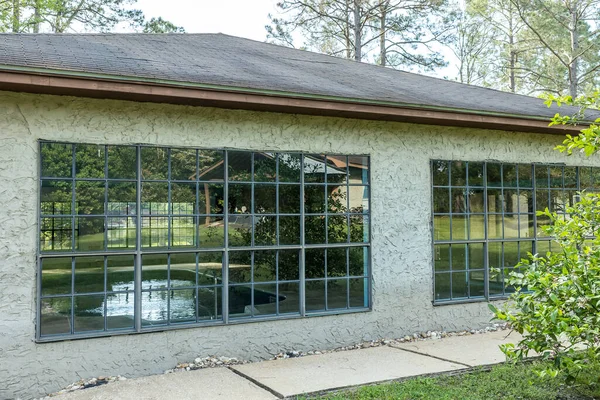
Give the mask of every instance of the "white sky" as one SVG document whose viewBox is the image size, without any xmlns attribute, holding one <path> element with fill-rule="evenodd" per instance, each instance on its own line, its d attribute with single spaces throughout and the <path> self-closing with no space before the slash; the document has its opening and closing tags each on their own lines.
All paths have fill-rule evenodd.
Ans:
<svg viewBox="0 0 600 400">
<path fill-rule="evenodd" d="M 261 41 L 266 40 L 266 31 L 264 27 L 269 23 L 268 14 L 276 14 L 275 4 L 278 0 L 139 0 L 135 6 L 143 11 L 148 19 L 152 17 L 162 17 L 178 26 L 182 26 L 189 33 L 214 33 L 218 32 Z"/>
</svg>

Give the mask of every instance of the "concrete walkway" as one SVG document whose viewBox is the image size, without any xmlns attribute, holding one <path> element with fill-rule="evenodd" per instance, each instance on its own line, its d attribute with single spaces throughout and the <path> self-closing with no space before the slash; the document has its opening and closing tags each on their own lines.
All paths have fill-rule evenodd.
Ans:
<svg viewBox="0 0 600 400">
<path fill-rule="evenodd" d="M 410 377 L 456 371 L 503 362 L 505 357 L 498 347 L 501 343 L 516 342 L 519 336 L 506 330 L 490 333 L 403 343 L 392 343 L 387 346 L 336 352 L 326 354 L 232 366 L 228 368 L 215 368 L 130 379 L 66 394 L 58 397 L 59 400 L 141 399 L 276 399 Z"/>
</svg>

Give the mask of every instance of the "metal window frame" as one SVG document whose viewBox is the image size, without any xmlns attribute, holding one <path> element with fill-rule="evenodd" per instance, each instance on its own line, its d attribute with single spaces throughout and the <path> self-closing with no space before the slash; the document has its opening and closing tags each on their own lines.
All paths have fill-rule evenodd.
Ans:
<svg viewBox="0 0 600 400">
<path fill-rule="evenodd" d="M 430 225 L 432 238 L 432 305 L 437 306 L 488 301 L 505 300 L 510 294 L 506 290 L 504 270 L 505 250 L 505 243 L 517 243 L 519 257 L 523 258 L 522 249 L 522 243 L 528 243 L 533 254 L 537 254 L 538 242 L 552 241 L 550 237 L 538 236 L 539 229 L 537 216 L 538 190 L 543 190 L 547 197 L 547 202 L 550 206 L 551 194 L 553 190 L 560 191 L 564 200 L 566 192 L 582 190 L 581 173 L 582 168 L 599 168 L 567 165 L 563 163 L 542 163 L 506 162 L 495 160 L 464 160 L 430 159 L 430 181 L 431 221 Z M 483 181 L 484 199 L 484 239 L 471 240 L 468 236 L 466 240 L 453 240 L 451 234 L 448 240 L 436 240 L 434 235 L 435 229 L 435 215 L 447 215 L 450 219 L 449 228 L 452 233 L 452 189 L 457 188 L 463 188 L 468 191 L 470 187 L 468 180 L 468 170 L 470 163 L 483 163 Z M 500 164 L 500 186 L 491 188 L 500 191 L 503 199 L 505 190 L 515 190 L 518 197 L 521 190 L 531 190 L 533 211 L 532 217 L 533 225 L 533 236 L 529 238 L 521 238 L 520 223 L 522 214 L 531 215 L 531 213 L 518 211 L 519 230 L 516 238 L 506 238 L 504 233 L 506 212 L 504 203 L 501 212 L 488 213 L 488 164 Z M 452 298 L 452 245 L 461 244 L 469 245 L 478 243 L 484 243 L 484 297 Z M 449 245 L 450 269 L 439 274 L 449 274 L 450 290 L 450 297 L 446 299 L 435 299 L 435 286 L 437 273 L 435 267 L 435 249 L 436 245 Z M 490 273 L 489 258 L 490 254 L 489 247 L 490 243 L 500 243 L 502 264 L 501 269 L 503 289 L 502 294 L 490 295 L 489 288 L 489 277 Z M 435 200 L 434 193 L 436 188 L 448 189 L 449 213 L 435 213 L 434 204 Z M 464 186 L 453 186 L 451 173 L 452 163 L 457 161 L 466 163 L 465 171 L 466 179 Z M 489 238 L 488 215 L 502 215 L 502 222 L 503 234 L 501 238 Z M 448 166 L 448 185 L 436 185 L 433 180 L 434 174 L 434 167 L 437 162 L 444 162 Z M 514 165 L 516 169 L 516 186 L 506 186 L 504 182 L 504 165 Z M 569 189 L 565 187 L 565 167 L 575 168 L 576 189 Z M 521 187 L 519 170 L 526 165 L 530 166 L 531 186 Z M 562 168 L 560 187 L 553 186 L 550 178 L 551 174 L 551 167 Z M 539 166 L 547 169 L 546 177 L 547 181 L 545 187 L 538 188 L 536 176 Z M 469 227 L 471 212 L 467 210 L 464 214 L 468 219 Z M 467 264 L 466 273 L 470 270 Z"/>
<path fill-rule="evenodd" d="M 265 182 L 276 186 L 275 212 L 267 215 L 276 218 L 276 243 L 266 246 L 256 246 L 254 242 L 255 217 L 259 215 L 254 212 L 254 192 L 256 184 L 254 174 L 254 154 L 263 151 L 138 144 L 107 144 L 38 140 L 39 155 L 38 160 L 38 199 L 37 216 L 38 224 L 36 282 L 36 319 L 35 340 L 40 343 L 162 331 L 176 329 L 276 320 L 343 314 L 371 311 L 373 302 L 372 291 L 372 218 L 371 157 L 365 154 L 355 154 L 366 158 L 367 168 L 366 181 L 358 185 L 350 185 L 349 154 L 342 154 L 346 159 L 346 187 L 348 209 L 344 214 L 348 231 L 346 243 L 329 243 L 326 220 L 324 243 L 306 244 L 305 231 L 305 217 L 312 215 L 320 215 L 328 219 L 330 213 L 327 207 L 327 156 L 340 155 L 323 153 L 325 182 L 312 184 L 322 185 L 325 192 L 325 211 L 321 214 L 307 214 L 304 207 L 305 171 L 305 157 L 315 154 L 301 151 L 265 151 L 275 155 L 276 175 L 275 182 Z M 200 285 L 221 290 L 221 319 L 199 321 L 198 316 L 198 278 L 196 273 L 196 285 L 187 289 L 194 289 L 196 294 L 196 322 L 170 324 L 170 313 L 164 325 L 142 327 L 142 265 L 142 255 L 167 254 L 168 261 L 167 272 L 169 276 L 171 255 L 182 253 L 195 254 L 197 272 L 200 253 L 220 252 L 222 256 L 222 280 L 220 285 Z M 298 284 L 299 296 L 299 313 L 280 313 L 278 301 L 275 314 L 229 319 L 229 251 L 252 251 L 252 273 L 254 266 L 254 251 L 274 249 L 276 256 L 276 280 L 259 284 L 275 284 L 277 297 L 280 284 L 291 283 Z M 328 248 L 344 248 L 346 257 L 346 275 L 335 279 L 346 279 L 346 307 L 328 310 L 325 297 L 325 310 L 307 312 L 306 301 L 305 253 L 307 249 L 324 249 Z M 196 196 L 193 214 L 175 215 L 171 209 L 164 216 L 168 218 L 168 246 L 164 248 L 143 247 L 142 232 L 142 183 L 155 182 L 167 183 L 169 203 L 171 205 L 171 186 L 175 183 L 194 183 Z M 199 219 L 208 215 L 199 211 L 199 198 L 200 184 L 205 181 L 199 177 L 200 165 L 200 154 L 202 150 L 222 152 L 224 173 L 223 181 L 211 182 L 222 183 L 224 204 L 222 217 L 224 222 L 224 238 L 222 247 L 200 248 Z M 75 303 L 75 266 L 76 258 L 87 256 L 104 257 L 104 291 L 100 293 L 86 293 L 86 295 L 104 295 L 103 331 L 76 333 L 74 323 Z M 251 182 L 235 181 L 231 183 L 250 183 L 251 187 L 252 242 L 250 246 L 229 247 L 229 157 L 230 151 L 251 153 Z M 107 292 L 107 256 L 133 256 L 134 290 L 127 292 L 134 296 L 133 307 L 133 328 L 107 330 L 106 296 L 114 291 Z M 104 218 L 103 251 L 78 251 L 76 247 L 76 181 L 104 182 L 104 213 L 96 216 Z M 108 187 L 113 182 L 133 182 L 136 188 L 135 211 L 135 248 L 113 249 L 107 247 Z M 71 297 L 70 334 L 41 336 L 41 306 L 43 299 L 56 297 Z M 63 296 L 42 296 L 42 271 L 43 259 L 71 257 L 71 293 Z M 71 249 L 67 251 L 48 252 L 42 250 L 40 235 L 42 218 L 50 217 L 70 218 L 71 223 Z M 47 215 L 42 213 L 42 184 L 48 180 L 62 180 L 71 182 L 71 215 Z M 43 176 L 42 147 L 45 143 L 71 146 L 71 177 L 60 178 Z M 104 178 L 76 178 L 76 149 L 77 145 L 103 146 L 104 152 Z M 109 150 L 111 146 L 135 147 L 135 179 L 109 178 Z M 145 180 L 142 176 L 142 148 L 157 147 L 168 151 L 168 180 Z M 171 149 L 194 150 L 196 158 L 196 175 L 194 180 L 171 180 Z M 192 217 L 196 223 L 194 247 L 172 247 L 171 221 L 178 216 Z M 283 214 L 279 212 L 280 185 L 299 185 L 300 199 L 300 214 Z M 279 280 L 279 253 L 283 250 L 298 250 L 299 280 Z M 296 245 L 280 245 L 280 220 L 281 216 L 295 216 L 300 218 L 300 243 Z M 300 182 L 281 182 L 279 175 L 281 154 L 296 154 L 300 156 Z M 359 247 L 367 250 L 366 269 L 361 276 L 349 276 L 349 253 L 351 247 Z M 366 186 L 369 208 L 359 213 L 350 213 L 350 186 Z M 350 285 L 351 278 L 366 280 L 365 288 L 366 307 L 350 307 Z M 351 219 L 354 214 L 362 216 L 368 236 L 368 242 L 350 243 Z M 252 305 L 254 304 L 254 278 L 253 273 L 251 277 Z M 323 280 L 326 292 L 328 279 L 326 271 Z M 169 279 L 167 293 L 171 291 Z"/>
</svg>

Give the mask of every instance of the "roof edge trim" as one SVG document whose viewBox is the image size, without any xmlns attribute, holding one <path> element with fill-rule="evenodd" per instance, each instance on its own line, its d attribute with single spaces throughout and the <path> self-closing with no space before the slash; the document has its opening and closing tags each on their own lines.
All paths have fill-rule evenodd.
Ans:
<svg viewBox="0 0 600 400">
<path fill-rule="evenodd" d="M 7 71 L 0 67 L 0 90 L 17 92 L 97 98 L 186 105 L 310 115 L 326 116 L 383 121 L 391 121 L 435 125 L 466 127 L 535 133 L 560 134 L 579 132 L 581 128 L 570 126 L 549 126 L 549 119 L 541 117 L 530 119 L 520 116 L 509 116 L 502 114 L 485 115 L 442 109 L 428 109 L 424 107 L 411 107 L 395 104 L 361 102 L 357 103 L 342 99 L 330 99 L 318 97 L 276 94 L 249 90 L 237 91 L 222 87 L 211 87 L 207 85 L 186 86 L 179 83 L 172 85 L 167 82 L 146 82 L 119 80 L 89 76 L 52 74 L 45 74 L 40 71 Z"/>
<path fill-rule="evenodd" d="M 0 71 L 38 74 L 40 75 L 70 77 L 84 79 L 117 81 L 115 82 L 141 83 L 166 86 L 229 92 L 235 93 L 254 94 L 262 95 L 336 102 L 391 107 L 396 107 L 419 110 L 427 110 L 477 115 L 535 120 L 548 122 L 547 118 L 539 116 L 524 115 L 449 107 L 444 107 L 428 105 L 363 99 L 303 93 L 281 91 L 240 87 L 167 80 L 107 74 L 90 73 L 71 70 L 62 70 L 16 66 L 0 65 Z"/>
</svg>

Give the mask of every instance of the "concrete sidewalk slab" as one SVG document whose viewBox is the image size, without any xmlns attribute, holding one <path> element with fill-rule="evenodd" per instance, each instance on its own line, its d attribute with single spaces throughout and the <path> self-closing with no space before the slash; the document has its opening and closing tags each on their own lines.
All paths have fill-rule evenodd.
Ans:
<svg viewBox="0 0 600 400">
<path fill-rule="evenodd" d="M 516 343 L 522 338 L 517 332 L 503 331 L 498 331 L 482 334 L 450 337 L 438 340 L 429 340 L 404 343 L 391 344 L 391 346 L 396 348 L 410 351 L 429 356 L 467 365 L 472 367 L 476 366 L 496 364 L 506 361 L 505 356 L 499 348 L 499 345 L 506 343 Z"/>
<path fill-rule="evenodd" d="M 69 393 L 57 397 L 61 400 L 126 400 L 135 399 L 146 400 L 181 399 L 264 400 L 277 399 L 275 396 L 226 368 L 213 368 L 144 377 L 112 383 L 92 388 Z"/>
<path fill-rule="evenodd" d="M 465 366 L 385 346 L 372 348 L 329 353 L 322 355 L 269 361 L 230 367 L 285 397 L 303 394 L 402 378 L 464 369 Z"/>
</svg>

